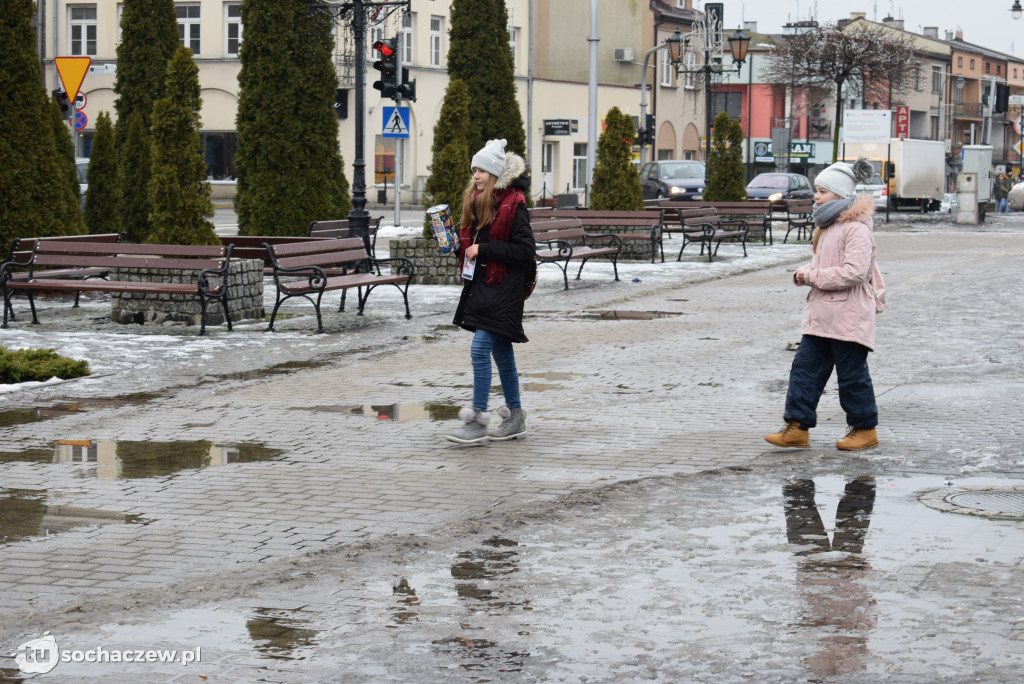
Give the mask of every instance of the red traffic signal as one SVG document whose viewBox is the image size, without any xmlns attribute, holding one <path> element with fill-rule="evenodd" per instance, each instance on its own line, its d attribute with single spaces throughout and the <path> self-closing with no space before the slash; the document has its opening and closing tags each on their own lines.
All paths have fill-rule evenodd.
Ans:
<svg viewBox="0 0 1024 684">
<path fill-rule="evenodd" d="M 373 43 L 373 48 L 381 57 L 373 63 L 373 67 L 380 72 L 380 78 L 373 83 L 373 87 L 381 92 L 382 97 L 394 98 L 397 86 L 397 38 L 390 38 L 377 41 Z"/>
</svg>

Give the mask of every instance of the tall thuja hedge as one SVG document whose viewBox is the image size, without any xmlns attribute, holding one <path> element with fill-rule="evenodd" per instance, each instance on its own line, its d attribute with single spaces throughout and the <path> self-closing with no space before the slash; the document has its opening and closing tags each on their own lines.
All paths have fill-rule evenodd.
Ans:
<svg viewBox="0 0 1024 684">
<path fill-rule="evenodd" d="M 448 86 L 438 120 L 435 125 L 432 152 L 431 172 L 424 187 L 424 208 L 439 204 L 447 204 L 450 208 L 456 224 L 461 216 L 463 193 L 471 175 L 471 156 L 465 133 L 470 117 L 470 97 L 465 83 L 457 79 L 452 79 Z M 424 221 L 423 235 L 429 238 L 432 234 L 429 216 Z"/>
<path fill-rule="evenodd" d="M 61 167 L 61 172 L 67 184 L 72 190 L 73 195 L 79 206 L 81 206 L 80 182 L 77 169 L 76 152 L 68 121 L 63 118 L 60 107 L 56 99 L 51 97 L 48 108 L 48 113 L 53 131 L 54 140 L 56 144 L 58 161 Z"/>
<path fill-rule="evenodd" d="M 305 0 L 246 0 L 241 7 L 245 38 L 240 50 L 239 100 L 236 124 L 238 145 L 235 161 L 237 189 L 234 201 L 241 235 L 304 235 L 310 221 L 344 218 L 351 209 L 348 183 L 344 176 L 338 140 L 338 125 L 333 105 L 338 81 L 331 60 L 330 17 L 324 13 L 312 11 Z"/>
<path fill-rule="evenodd" d="M 448 55 L 447 68 L 450 78 L 462 80 L 467 86 L 471 100 L 470 109 L 471 115 L 466 132 L 467 144 L 471 155 L 482 148 L 487 140 L 501 138 L 507 139 L 507 149 L 525 157 L 525 130 L 516 94 L 514 70 L 508 25 L 508 14 L 504 0 L 451 0 L 450 47 Z"/>
<path fill-rule="evenodd" d="M 0 221 L 0 248 L 6 248 L 14 237 L 76 234 L 84 232 L 81 210 L 66 168 L 59 155 L 50 96 L 43 84 L 42 70 L 36 48 L 36 35 L 31 23 L 34 9 L 33 0 L 0 0 L 0 91 Z"/>
<path fill-rule="evenodd" d="M 707 184 L 702 198 L 707 201 L 741 201 L 746 199 L 746 183 L 742 152 L 743 133 L 741 124 L 723 111 L 715 118 L 712 140 L 712 144 L 707 163 Z"/>
<path fill-rule="evenodd" d="M 632 160 L 632 144 L 636 133 L 632 118 L 614 106 L 607 114 L 605 120 L 605 128 L 598 140 L 590 204 L 590 208 L 602 210 L 642 210 L 644 206 L 640 181 Z"/>
<path fill-rule="evenodd" d="M 165 96 L 154 103 L 151 119 L 153 165 L 150 198 L 153 211 L 151 218 L 153 229 L 148 241 L 160 244 L 193 245 L 220 245 L 209 218 L 214 215 L 202 146 L 199 111 L 201 107 L 199 72 L 189 48 L 180 45 L 168 67 Z"/>
<path fill-rule="evenodd" d="M 168 63 L 179 45 L 177 20 L 173 0 L 124 0 L 120 26 L 121 40 L 117 47 L 117 71 L 114 87 L 116 93 L 115 110 L 117 114 L 116 134 L 121 180 L 121 223 L 131 242 L 144 242 L 151 233 L 149 191 L 151 175 L 149 130 L 153 102 L 163 96 Z"/>
<path fill-rule="evenodd" d="M 85 202 L 85 218 L 89 233 L 93 234 L 121 232 L 119 212 L 121 189 L 114 128 L 109 113 L 101 111 L 96 120 L 96 132 L 92 143 L 88 174 L 89 186 Z"/>
</svg>

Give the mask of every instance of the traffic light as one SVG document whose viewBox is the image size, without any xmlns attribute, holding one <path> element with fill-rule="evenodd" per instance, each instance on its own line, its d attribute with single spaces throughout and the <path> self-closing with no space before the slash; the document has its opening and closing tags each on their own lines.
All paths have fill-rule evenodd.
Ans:
<svg viewBox="0 0 1024 684">
<path fill-rule="evenodd" d="M 60 108 L 63 119 L 67 120 L 71 119 L 73 108 L 66 92 L 59 89 L 54 89 L 52 92 L 53 97 L 55 98 Z"/>
<path fill-rule="evenodd" d="M 400 97 L 407 100 L 416 101 L 416 82 L 414 78 L 411 82 L 409 79 L 409 69 L 403 66 L 402 71 L 401 83 L 397 87 L 397 91 Z"/>
<path fill-rule="evenodd" d="M 1004 113 L 1008 111 L 1009 105 L 1010 88 L 1007 84 L 997 83 L 996 85 L 995 98 L 993 109 L 993 113 Z"/>
<path fill-rule="evenodd" d="M 382 97 L 394 98 L 396 93 L 397 85 L 397 39 L 390 38 L 377 41 L 373 43 L 373 49 L 379 53 L 379 59 L 373 63 L 373 67 L 380 72 L 380 79 L 373 83 L 373 87 L 381 92 Z"/>
</svg>

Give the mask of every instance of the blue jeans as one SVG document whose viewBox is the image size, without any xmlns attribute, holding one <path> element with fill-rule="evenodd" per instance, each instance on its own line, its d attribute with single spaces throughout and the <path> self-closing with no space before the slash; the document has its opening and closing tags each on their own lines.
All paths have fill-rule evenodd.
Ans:
<svg viewBox="0 0 1024 684">
<path fill-rule="evenodd" d="M 511 340 L 506 336 L 477 328 L 471 346 L 471 357 L 474 374 L 473 408 L 483 411 L 487 409 L 492 380 L 491 356 L 497 366 L 506 405 L 511 409 L 521 408 L 517 369 Z"/>
<path fill-rule="evenodd" d="M 1009 213 L 1009 207 L 1007 198 L 1000 198 L 996 200 L 996 213 Z"/>
<path fill-rule="evenodd" d="M 806 428 L 815 427 L 817 405 L 834 368 L 837 375 L 840 405 L 846 414 L 848 426 L 856 428 L 869 429 L 877 427 L 877 407 L 867 362 L 868 347 L 855 343 L 803 334 L 792 364 L 783 420 L 798 422 Z"/>
</svg>

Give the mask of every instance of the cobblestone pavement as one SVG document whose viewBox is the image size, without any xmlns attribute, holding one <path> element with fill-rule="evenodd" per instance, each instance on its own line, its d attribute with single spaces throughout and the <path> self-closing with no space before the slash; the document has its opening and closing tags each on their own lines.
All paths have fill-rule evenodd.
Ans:
<svg viewBox="0 0 1024 684">
<path fill-rule="evenodd" d="M 823 568 L 799 564 L 781 589 L 776 576 L 793 555 L 780 520 L 794 475 L 824 483 L 840 497 L 844 482 L 861 475 L 910 501 L 923 488 L 977 478 L 1024 480 L 1021 410 L 1024 294 L 1016 285 L 1024 259 L 1024 217 L 1010 215 L 973 228 L 940 221 L 878 227 L 876 238 L 890 296 L 870 363 L 881 410 L 880 448 L 849 458 L 833 447 L 846 428 L 833 383 L 824 395 L 810 451 L 795 453 L 769 450 L 761 435 L 779 426 L 789 364 L 798 334 L 803 291 L 789 285 L 789 272 L 810 254 L 806 245 L 785 250 L 749 270 L 735 251 L 704 272 L 668 261 L 642 283 L 587 277 L 567 292 L 543 288 L 529 301 L 528 344 L 516 348 L 531 437 L 467 450 L 441 440 L 444 423 L 472 393 L 467 334 L 449 326 L 454 299 L 439 297 L 411 320 L 370 313 L 360 323 L 335 313 L 330 335 L 309 335 L 310 317 L 295 313 L 283 335 L 264 335 L 255 324 L 196 343 L 190 331 L 158 331 L 144 358 L 119 358 L 118 331 L 95 316 L 54 307 L 39 334 L 57 336 L 67 326 L 94 326 L 111 359 L 96 377 L 0 395 L 0 656 L 50 630 L 66 649 L 118 643 L 144 647 L 203 646 L 202 668 L 170 665 L 83 667 L 60 663 L 55 681 L 195 681 L 200 671 L 212 681 L 440 681 L 456 677 L 538 681 L 790 681 L 835 675 L 850 681 L 1012 681 L 1024 663 L 1024 611 L 1019 594 L 1024 554 L 1020 521 L 949 523 L 933 538 L 916 514 L 878 515 L 879 554 L 874 565 L 827 564 L 831 584 L 813 587 Z M 800 597 L 830 590 L 847 597 L 855 612 L 888 599 L 900 608 L 844 623 L 835 604 L 801 612 Z M 667 554 L 706 561 L 662 582 L 694 596 L 656 594 Z M 540 582 L 530 592 L 505 578 L 509 553 Z M 423 606 L 442 578 L 459 596 Z M 889 640 L 886 647 L 858 638 L 872 625 Z M 546 623 L 525 630 L 524 610 L 539 611 Z M 0 663 L 0 675 L 19 680 L 17 665 Z M 676 631 L 662 634 L 636 607 Z M 935 596 L 949 601 L 933 612 L 925 602 Z M 473 595 L 503 589 L 513 598 Z"/>
</svg>

